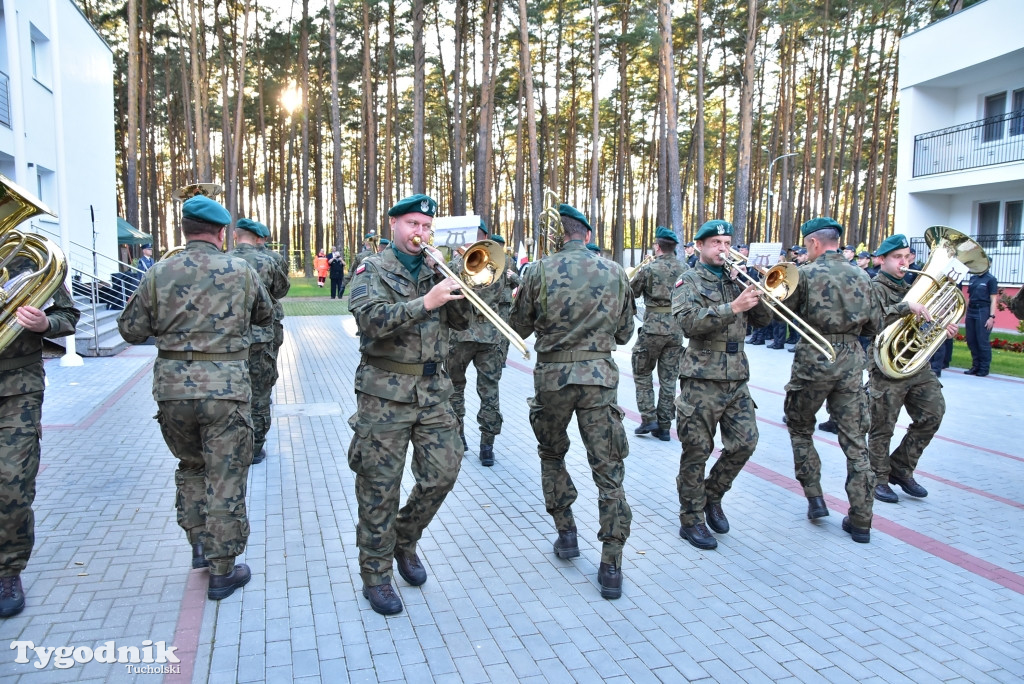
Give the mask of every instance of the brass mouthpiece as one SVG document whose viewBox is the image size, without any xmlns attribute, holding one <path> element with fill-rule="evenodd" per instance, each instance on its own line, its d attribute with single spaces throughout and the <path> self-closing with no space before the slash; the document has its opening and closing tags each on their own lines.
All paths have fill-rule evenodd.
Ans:
<svg viewBox="0 0 1024 684">
<path fill-rule="evenodd" d="M 417 235 L 412 237 L 412 243 L 416 245 L 420 245 L 422 241 L 420 237 L 420 236 Z"/>
</svg>

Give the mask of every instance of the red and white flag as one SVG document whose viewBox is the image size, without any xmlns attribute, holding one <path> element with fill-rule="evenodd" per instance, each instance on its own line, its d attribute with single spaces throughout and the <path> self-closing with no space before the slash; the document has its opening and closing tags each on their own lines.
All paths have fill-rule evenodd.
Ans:
<svg viewBox="0 0 1024 684">
<path fill-rule="evenodd" d="M 520 267 L 529 261 L 529 256 L 524 244 L 521 240 L 518 247 L 517 256 L 517 262 Z"/>
</svg>

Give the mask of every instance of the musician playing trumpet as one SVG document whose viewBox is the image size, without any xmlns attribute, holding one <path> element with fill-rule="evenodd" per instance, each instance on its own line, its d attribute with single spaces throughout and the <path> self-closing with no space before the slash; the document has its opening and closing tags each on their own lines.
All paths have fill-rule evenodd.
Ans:
<svg viewBox="0 0 1024 684">
<path fill-rule="evenodd" d="M 690 342 L 682 354 L 679 370 L 681 393 L 675 404 L 678 413 L 677 431 L 682 447 L 677 483 L 680 505 L 680 536 L 699 549 L 711 550 L 717 548 L 717 541 L 708 528 L 722 535 L 731 528 L 721 505 L 724 496 L 754 451 L 759 437 L 755 415 L 755 406 L 748 389 L 749 367 L 743 347 L 748 320 L 755 328 L 767 325 L 771 318 L 770 310 L 760 301 L 760 291 L 753 285 L 743 286 L 728 269 L 723 258 L 731 246 L 733 231 L 732 223 L 722 220 L 711 220 L 702 225 L 694 237 L 700 257 L 697 265 L 683 274 L 676 284 L 671 311 Z M 720 457 L 705 480 L 706 463 L 714 448 L 714 435 L 721 427 L 723 448 Z"/>
<path fill-rule="evenodd" d="M 638 332 L 631 359 L 636 389 L 637 405 L 641 415 L 641 425 L 634 430 L 637 435 L 651 434 L 663 441 L 670 441 L 670 432 L 674 411 L 674 402 L 679 363 L 682 350 L 682 330 L 672 314 L 672 296 L 674 285 L 687 267 L 676 255 L 678 239 L 674 232 L 664 227 L 658 227 L 655 234 L 653 260 L 640 266 L 629 282 L 634 298 L 644 297 L 645 308 L 643 325 Z M 657 408 L 654 400 L 653 373 L 656 367 L 658 371 L 660 385 Z"/>
<path fill-rule="evenodd" d="M 927 496 L 927 490 L 914 479 L 914 471 L 922 453 L 938 430 L 945 410 L 941 383 L 927 364 L 907 378 L 893 379 L 883 373 L 875 362 L 871 362 L 869 377 L 870 414 L 871 418 L 868 447 L 872 468 L 876 478 L 873 498 L 886 503 L 897 503 L 898 497 L 889 484 L 899 485 L 907 495 L 920 498 Z M 884 240 L 874 254 L 883 258 L 879 272 L 871 282 L 871 291 L 884 315 L 884 327 L 912 313 L 930 321 L 932 317 L 923 303 L 903 300 L 911 285 L 904 280 L 905 272 L 914 262 L 907 238 L 901 234 L 896 234 Z M 900 412 L 905 405 L 912 422 L 898 447 L 890 454 L 889 447 Z M 957 332 L 957 325 L 951 322 L 946 329 L 947 338 L 953 338 Z M 872 345 L 870 358 L 874 358 Z"/>
<path fill-rule="evenodd" d="M 416 544 L 455 483 L 464 453 L 458 420 L 450 404 L 453 386 L 445 367 L 451 331 L 467 329 L 469 309 L 456 279 L 439 276 L 434 272 L 435 258 L 426 248 L 437 206 L 433 199 L 419 193 L 399 201 L 388 212 L 394 240 L 382 253 L 367 257 L 355 271 L 351 282 L 349 307 L 359 331 L 361 359 L 355 373 L 356 413 L 348 419 L 353 435 L 348 454 L 349 467 L 355 472 L 358 515 L 356 529 L 363 593 L 373 609 L 384 616 L 401 612 L 404 605 L 392 586 L 393 560 L 404 580 L 415 587 L 423 584 L 428 576 L 416 552 Z M 413 444 L 412 469 L 416 482 L 405 505 L 399 510 L 402 477 L 409 443 Z"/>
</svg>

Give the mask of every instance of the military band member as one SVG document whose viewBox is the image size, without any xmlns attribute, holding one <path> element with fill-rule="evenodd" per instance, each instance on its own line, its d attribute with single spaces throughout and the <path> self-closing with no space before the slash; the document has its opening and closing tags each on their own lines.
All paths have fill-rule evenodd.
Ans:
<svg viewBox="0 0 1024 684">
<path fill-rule="evenodd" d="M 274 335 L 273 344 L 275 364 L 274 385 L 279 377 L 279 351 L 284 342 L 283 327 L 284 309 L 279 297 L 274 302 L 274 309 L 273 314 L 274 318 L 273 325 Z M 290 287 L 289 262 L 286 256 L 275 250 L 271 250 L 266 247 L 267 240 L 271 237 L 269 228 L 260 222 L 259 226 L 261 231 L 257 238 L 257 244 L 260 250 L 268 254 L 274 258 Z"/>
<path fill-rule="evenodd" d="M 251 411 L 254 433 L 252 464 L 261 463 L 266 457 L 265 442 L 271 423 L 271 394 L 278 377 L 277 363 L 278 349 L 275 343 L 275 328 L 273 324 L 264 327 L 254 326 L 249 351 L 249 371 L 252 390 Z M 291 283 L 281 269 L 280 262 L 259 246 L 259 240 L 267 229 L 260 223 L 247 218 L 239 218 L 236 223 L 235 238 L 236 245 L 231 254 L 243 259 L 256 271 L 272 300 L 275 313 L 280 305 L 279 300 L 287 294 Z"/>
<path fill-rule="evenodd" d="M 898 496 L 888 485 L 897 484 L 910 496 L 927 497 L 927 490 L 914 479 L 914 472 L 921 455 L 939 428 L 945 409 L 941 385 L 929 366 L 925 366 L 909 377 L 894 380 L 882 372 L 875 361 L 872 347 L 869 353 L 870 428 L 867 446 L 876 480 L 874 498 L 885 503 L 898 503 Z M 875 253 L 883 257 L 879 272 L 872 281 L 872 291 L 883 314 L 884 327 L 912 313 L 931 321 L 931 316 L 923 303 L 902 301 L 911 286 L 904 278 L 906 268 L 911 267 L 915 257 L 904 234 L 896 234 L 883 241 Z M 905 405 L 912 422 L 899 445 L 890 455 L 889 447 L 900 412 Z M 958 331 L 957 324 L 949 324 L 945 333 L 950 340 Z"/>
<path fill-rule="evenodd" d="M 584 215 L 566 203 L 558 208 L 567 243 L 559 252 L 548 255 L 528 269 L 512 305 L 511 324 L 520 336 L 536 335 L 537 362 L 534 371 L 535 396 L 529 400 L 531 424 L 537 439 L 545 504 L 558 532 L 553 551 L 563 560 L 579 556 L 576 525 L 571 507 L 578 495 L 564 461 L 570 445 L 566 427 L 575 413 L 597 488 L 600 525 L 598 538 L 603 544 L 598 580 L 602 597 L 612 600 L 622 595 L 621 553 L 630 530 L 631 512 L 623 490 L 624 460 L 629 450 L 622 423 L 623 412 L 617 405 L 618 371 L 611 354 L 617 344 L 626 344 L 632 335 L 635 304 L 624 269 L 612 260 L 604 259 L 586 248 L 585 238 L 590 226 Z"/>
<path fill-rule="evenodd" d="M 748 321 L 755 327 L 767 326 L 772 314 L 759 298 L 760 291 L 753 285 L 745 286 L 727 271 L 722 255 L 729 251 L 734 227 L 725 220 L 711 220 L 702 225 L 695 236 L 699 257 L 696 267 L 685 272 L 677 283 L 671 309 L 688 341 L 679 368 L 681 392 L 675 404 L 678 411 L 677 430 L 682 446 L 677 485 L 680 504 L 680 536 L 699 549 L 715 549 L 718 541 L 708 531 L 708 527 L 720 534 L 728 533 L 730 527 L 721 505 L 722 499 L 756 448 L 758 440 L 754 403 L 748 390 L 749 368 L 743 345 Z M 720 426 L 723 446 L 721 455 L 705 480 L 705 466 L 714 448 L 715 433 Z"/>
<path fill-rule="evenodd" d="M 353 273 L 366 258 L 374 254 L 378 253 L 379 241 L 377 234 L 373 231 L 364 235 L 363 249 L 355 255 L 350 272 Z"/>
<path fill-rule="evenodd" d="M 193 547 L 192 568 L 209 567 L 208 599 L 221 600 L 249 582 L 251 575 L 248 565 L 234 562 L 244 550 L 249 533 L 246 505 L 247 474 L 253 455 L 253 429 L 250 415 L 251 387 L 248 363 L 252 328 L 273 324 L 273 303 L 255 272 L 244 259 L 220 252 L 231 217 L 227 209 L 205 196 L 199 194 L 183 202 L 181 230 L 188 241 L 182 254 L 156 263 L 147 273 L 117 321 L 123 339 L 137 345 L 153 335 L 158 352 L 153 371 L 153 394 L 158 406 L 157 418 L 168 449 L 180 461 L 175 475 L 177 519 Z"/>
<path fill-rule="evenodd" d="M 521 285 L 522 281 L 520 276 L 515 269 L 514 260 L 510 255 L 506 272 L 506 277 L 508 281 L 509 287 L 503 289 L 499 299 L 497 312 L 500 318 L 508 324 L 510 317 L 511 306 L 515 289 Z M 507 359 L 510 343 L 508 338 L 501 336 L 499 343 L 502 349 L 501 357 L 504 364 Z M 498 243 L 504 248 L 506 243 L 501 235 L 495 233 L 490 235 L 490 239 Z"/>
<path fill-rule="evenodd" d="M 500 408 L 499 385 L 508 348 L 500 343 L 505 339 L 480 311 L 472 311 L 467 330 L 452 332 L 447 363 L 454 390 L 451 399 L 452 407 L 459 419 L 461 439 L 465 448 L 466 444 L 464 425 L 466 410 L 465 406 L 466 372 L 471 361 L 476 369 L 477 389 L 480 404 L 477 416 L 480 437 L 479 458 L 482 465 L 490 467 L 494 464 L 494 440 L 501 432 L 503 418 Z M 473 290 L 487 306 L 496 313 L 503 298 L 510 297 L 513 286 L 509 280 L 508 274 L 503 272 L 489 286 L 477 287 Z M 460 273 L 463 267 L 462 256 L 457 254 L 449 265 L 454 273 Z M 489 238 L 482 218 L 477 237 L 477 241 Z"/>
<path fill-rule="evenodd" d="M 663 441 L 670 441 L 671 424 L 674 416 L 674 402 L 679 363 L 682 350 L 682 331 L 672 313 L 672 290 L 687 266 L 676 257 L 677 238 L 674 232 L 664 227 L 658 227 L 655 234 L 654 259 L 637 270 L 630 283 L 634 298 L 644 297 L 645 308 L 643 325 L 638 332 L 631 359 L 636 389 L 637 405 L 641 415 L 641 425 L 634 430 L 637 435 L 651 434 Z M 656 366 L 658 371 L 660 386 L 657 407 L 654 399 L 653 372 Z"/>
<path fill-rule="evenodd" d="M 352 275 L 349 307 L 359 331 L 361 359 L 355 374 L 357 412 L 348 419 L 353 432 L 347 460 L 354 473 L 358 513 L 356 532 L 363 592 L 374 611 L 386 615 L 400 613 L 404 607 L 392 584 L 393 561 L 401 576 L 412 586 L 422 585 L 428 576 L 416 552 L 417 543 L 456 481 L 464 451 L 459 435 L 459 421 L 451 406 L 452 384 L 445 367 L 451 330 L 466 330 L 470 310 L 455 280 L 434 274 L 433 259 L 424 252 L 437 206 L 434 200 L 420 193 L 401 200 L 388 211 L 394 242 L 380 254 L 367 257 Z M 412 446 L 412 469 L 416 482 L 405 505 L 399 510 L 402 475 L 410 442 Z"/>
<path fill-rule="evenodd" d="M 36 490 L 35 485 L 40 463 L 41 412 L 45 385 L 42 354 L 44 338 L 53 339 L 73 334 L 80 315 L 66 287 L 61 285 L 42 309 L 26 305 L 15 309 L 16 321 L 24 329 L 0 354 L 0 619 L 18 615 L 25 607 L 25 596 L 20 575 L 27 565 L 34 546 L 34 513 L 32 508 Z M 30 259 L 17 257 L 7 266 L 11 277 L 36 268 Z"/>
<path fill-rule="evenodd" d="M 844 517 L 842 527 L 856 542 L 869 543 L 875 481 L 867 451 L 866 440 L 868 413 L 862 379 L 866 356 L 857 336 L 874 336 L 881 328 L 881 311 L 872 297 L 870 281 L 862 270 L 850 264 L 838 250 L 844 227 L 832 218 L 820 217 L 808 221 L 800 227 L 810 262 L 801 268 L 798 287 L 785 304 L 800 318 L 829 341 L 836 353 L 836 361 L 830 364 L 826 357 L 802 339 L 797 345 L 785 399 L 785 416 L 791 439 L 796 475 L 808 500 L 808 519 L 829 516 L 820 483 L 821 463 L 813 442 L 816 413 L 825 402 L 837 425 L 839 443 L 847 459 L 846 490 L 850 504 L 848 516 Z"/>
</svg>

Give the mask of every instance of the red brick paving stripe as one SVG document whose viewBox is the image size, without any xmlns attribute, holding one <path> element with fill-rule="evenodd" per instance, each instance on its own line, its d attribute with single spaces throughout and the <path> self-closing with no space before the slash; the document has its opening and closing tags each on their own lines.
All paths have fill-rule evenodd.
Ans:
<svg viewBox="0 0 1024 684">
<path fill-rule="evenodd" d="M 181 661 L 178 674 L 167 674 L 163 680 L 165 684 L 185 684 L 191 682 L 197 653 L 206 600 L 206 593 L 208 582 L 208 572 L 204 569 L 190 571 L 182 600 L 177 624 L 174 636 L 173 644 L 177 649 L 176 654 Z"/>
<path fill-rule="evenodd" d="M 915 470 L 914 474 L 932 479 L 973 494 L 987 498 L 1020 509 L 1024 509 L 1024 503 L 1017 502 L 964 484 L 950 480 L 934 474 L 919 470 Z"/>
</svg>

